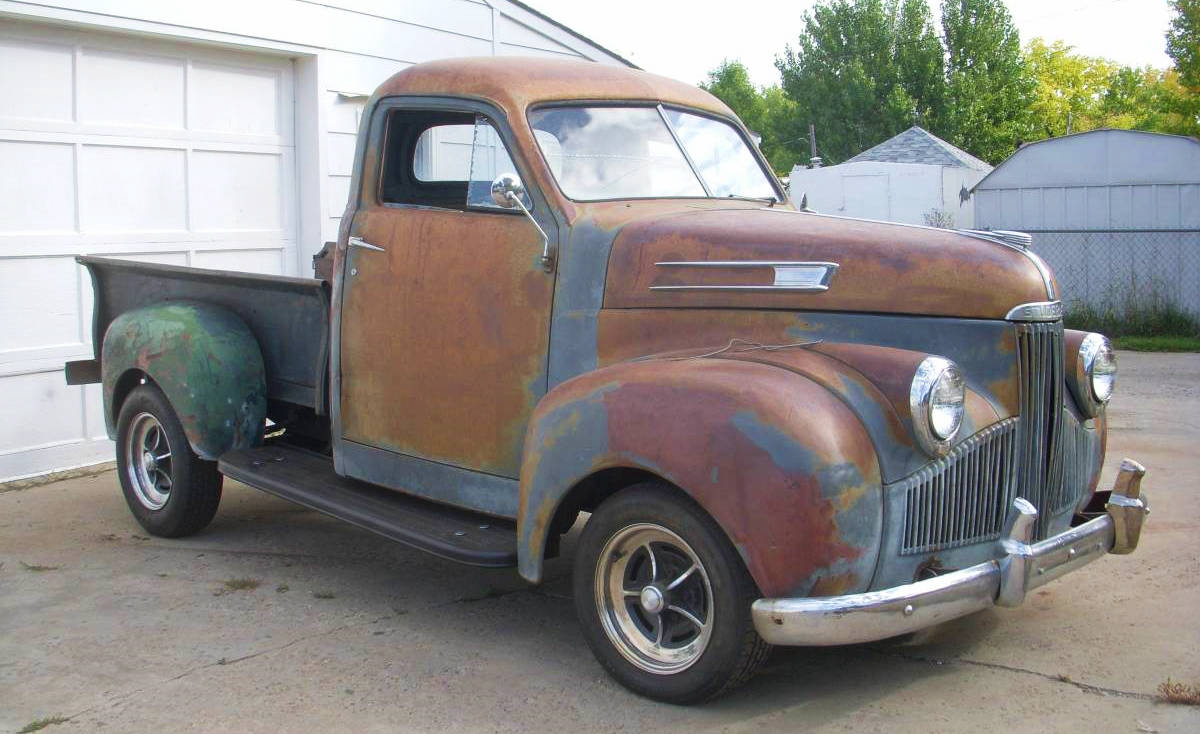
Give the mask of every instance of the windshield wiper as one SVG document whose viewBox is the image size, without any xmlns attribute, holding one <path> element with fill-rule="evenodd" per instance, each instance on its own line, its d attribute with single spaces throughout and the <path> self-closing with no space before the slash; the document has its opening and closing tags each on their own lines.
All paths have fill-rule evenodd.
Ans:
<svg viewBox="0 0 1200 734">
<path fill-rule="evenodd" d="M 773 207 L 775 204 L 780 202 L 780 200 L 774 197 L 756 197 L 733 194 L 729 194 L 724 198 L 746 201 L 752 201 L 765 203 L 769 206 Z"/>
</svg>

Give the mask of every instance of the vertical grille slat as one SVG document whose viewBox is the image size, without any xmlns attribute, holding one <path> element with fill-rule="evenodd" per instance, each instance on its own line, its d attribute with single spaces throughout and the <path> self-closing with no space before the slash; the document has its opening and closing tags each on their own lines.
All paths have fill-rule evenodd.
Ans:
<svg viewBox="0 0 1200 734">
<path fill-rule="evenodd" d="M 903 495 L 906 501 L 901 554 L 911 554 L 980 542 L 998 537 L 1007 507 L 1008 487 L 1013 483 L 1015 464 L 1006 458 L 1014 449 L 1013 437 L 1018 431 L 1019 419 L 1010 418 L 987 428 L 962 442 L 947 455 L 905 480 Z"/>
</svg>

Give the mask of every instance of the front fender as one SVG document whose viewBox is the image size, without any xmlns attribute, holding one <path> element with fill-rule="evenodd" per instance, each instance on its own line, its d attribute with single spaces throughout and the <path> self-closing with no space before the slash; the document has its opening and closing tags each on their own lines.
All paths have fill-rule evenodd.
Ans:
<svg viewBox="0 0 1200 734">
<path fill-rule="evenodd" d="M 227 309 L 203 303 L 176 302 L 153 305 L 122 313 L 113 320 L 106 331 L 101 352 L 101 369 L 106 420 L 110 437 L 116 438 L 116 417 L 119 410 L 117 388 L 122 378 L 134 369 L 146 374 L 163 391 L 179 418 L 192 450 L 203 459 L 214 460 L 229 449 L 250 447 L 261 443 L 266 412 L 265 370 L 259 344 L 243 321 Z"/>
<path fill-rule="evenodd" d="M 611 468 L 637 468 L 654 474 L 684 490 L 716 520 L 738 551 L 761 591 L 768 596 L 841 594 L 867 588 L 874 572 L 882 533 L 882 496 L 879 464 L 869 435 L 847 404 L 808 377 L 771 365 L 723 359 L 657 359 L 622 363 L 582 375 L 557 386 L 540 401 L 527 432 L 521 475 L 518 526 L 519 571 L 528 581 L 539 582 L 550 524 L 561 501 L 576 484 L 598 471 Z"/>
</svg>

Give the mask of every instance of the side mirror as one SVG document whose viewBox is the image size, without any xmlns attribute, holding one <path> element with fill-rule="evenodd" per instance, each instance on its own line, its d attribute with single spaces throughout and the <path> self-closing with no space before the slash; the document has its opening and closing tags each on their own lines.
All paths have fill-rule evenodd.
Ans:
<svg viewBox="0 0 1200 734">
<path fill-rule="evenodd" d="M 525 193 L 524 187 L 518 176 L 513 173 L 502 173 L 494 179 L 490 187 L 491 198 L 497 206 L 510 209 L 516 207 Z"/>
<path fill-rule="evenodd" d="M 553 261 L 550 252 L 549 238 L 528 210 L 522 200 L 525 195 L 525 189 L 518 176 L 514 173 L 501 173 L 491 182 L 490 191 L 493 202 L 497 205 L 506 209 L 519 208 L 534 226 L 542 239 L 543 251 L 541 258 L 541 264 L 548 273 L 552 270 Z"/>
</svg>

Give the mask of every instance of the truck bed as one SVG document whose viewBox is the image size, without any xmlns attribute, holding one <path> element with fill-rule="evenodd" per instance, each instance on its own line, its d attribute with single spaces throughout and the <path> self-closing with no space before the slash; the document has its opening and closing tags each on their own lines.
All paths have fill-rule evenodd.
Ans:
<svg viewBox="0 0 1200 734">
<path fill-rule="evenodd" d="M 175 301 L 193 301 L 219 305 L 238 315 L 248 326 L 261 347 L 265 365 L 269 399 L 313 409 L 319 415 L 328 414 L 326 380 L 329 343 L 329 285 L 322 280 L 254 274 L 135 262 L 102 257 L 82 256 L 75 259 L 89 269 L 94 287 L 93 341 L 97 368 L 104 334 L 114 318 L 124 312 L 152 304 Z"/>
</svg>

